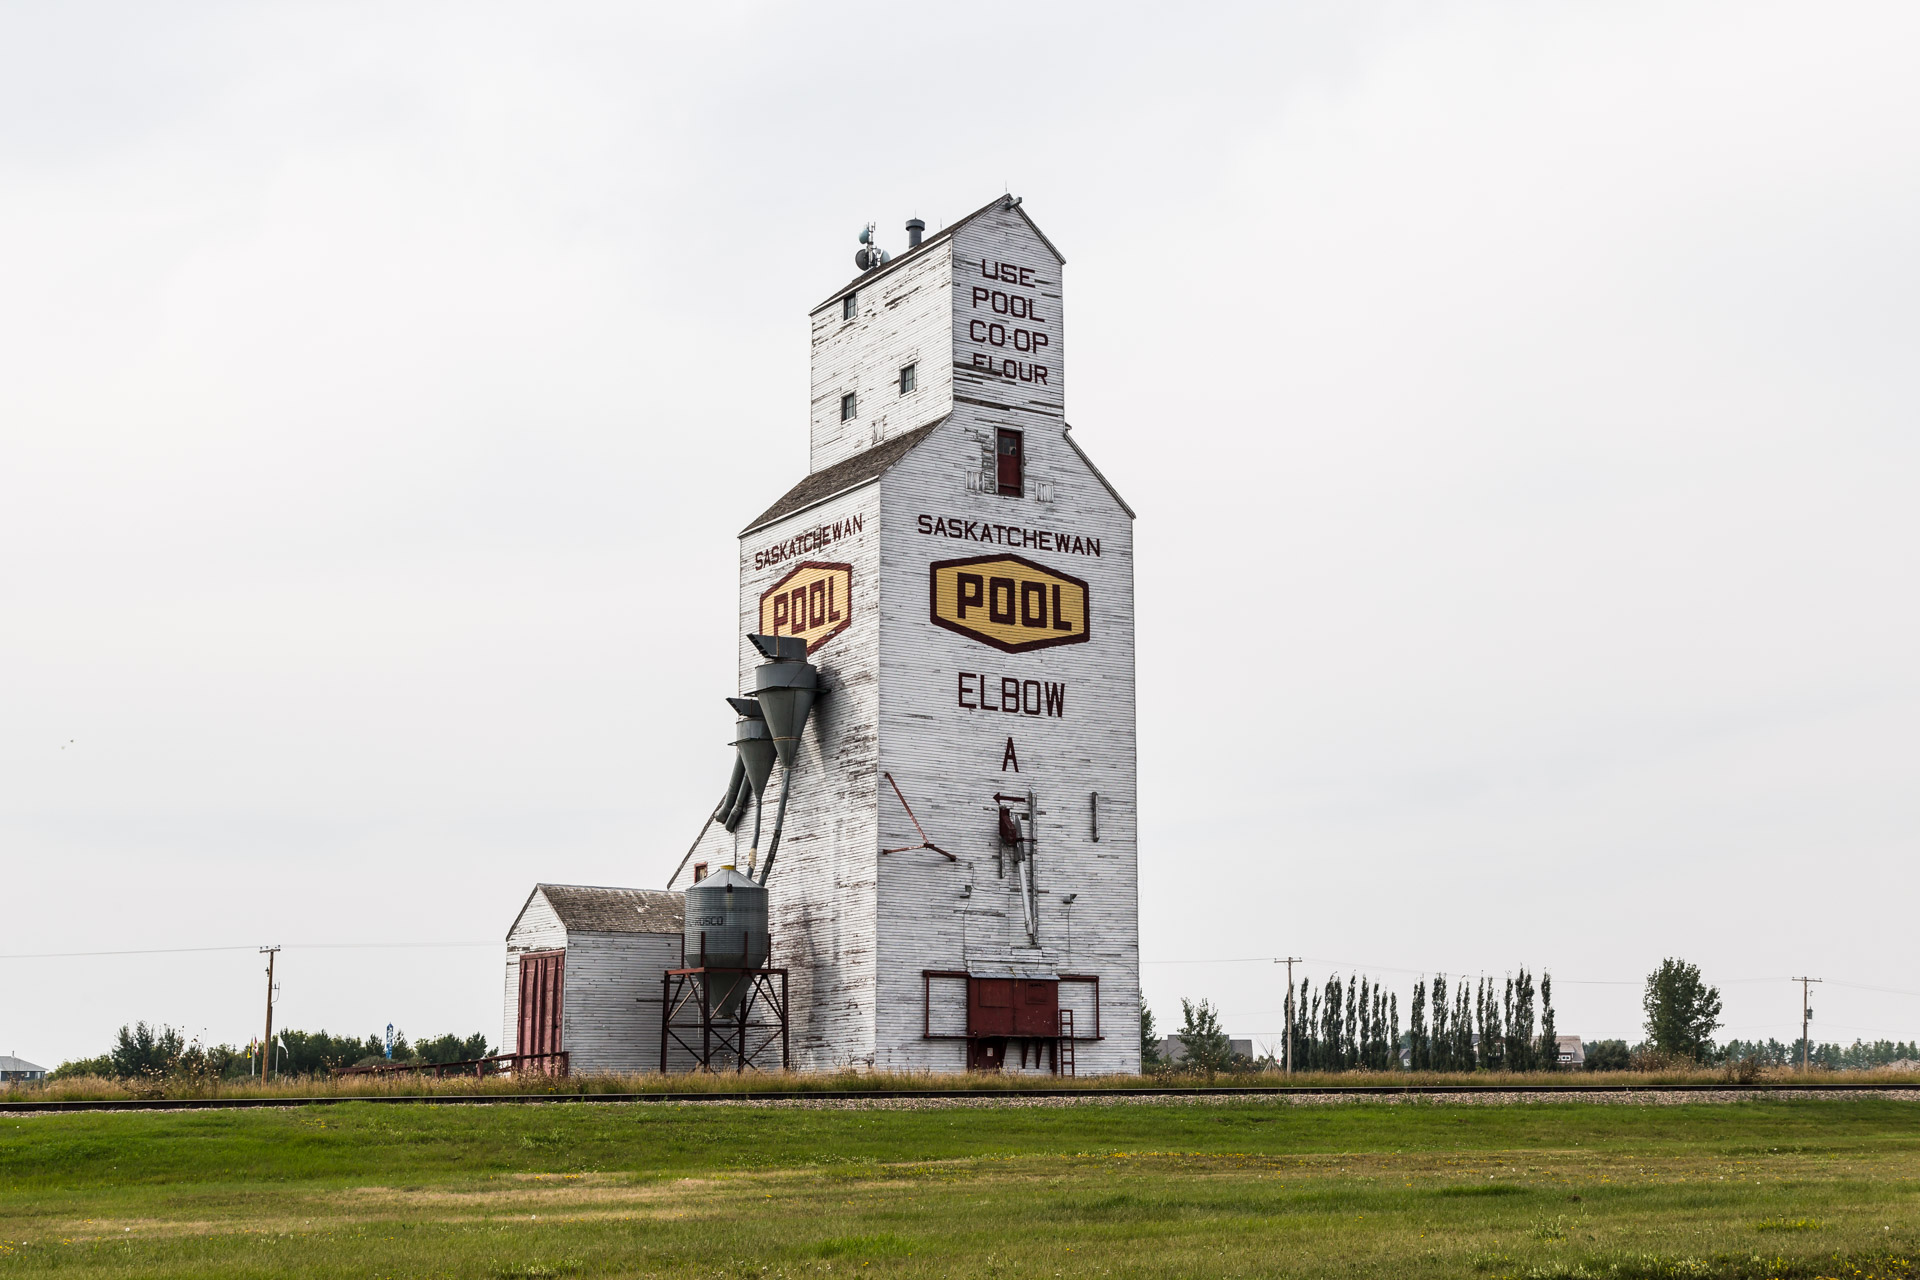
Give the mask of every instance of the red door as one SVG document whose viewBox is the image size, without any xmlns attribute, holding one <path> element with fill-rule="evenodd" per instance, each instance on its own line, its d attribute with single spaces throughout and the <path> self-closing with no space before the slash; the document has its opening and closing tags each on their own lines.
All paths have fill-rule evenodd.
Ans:
<svg viewBox="0 0 1920 1280">
<path fill-rule="evenodd" d="M 564 996 L 564 951 L 523 954 L 521 958 L 516 1051 L 520 1054 L 557 1054 L 563 1050 L 561 1035 Z M 557 1069 L 557 1063 L 535 1064 L 536 1069 L 548 1070 Z"/>
<path fill-rule="evenodd" d="M 1001 429 L 997 433 L 997 482 L 999 495 L 1023 496 L 1023 433 L 1017 430 Z"/>
<path fill-rule="evenodd" d="M 1016 982 L 1010 979 L 971 978 L 969 984 L 968 1033 L 970 1037 L 1014 1035 L 1014 999 Z"/>
<path fill-rule="evenodd" d="M 1014 986 L 1013 1035 L 1048 1039 L 1057 1035 L 1058 1017 L 1058 984 L 1056 980 L 1015 980 Z"/>
</svg>

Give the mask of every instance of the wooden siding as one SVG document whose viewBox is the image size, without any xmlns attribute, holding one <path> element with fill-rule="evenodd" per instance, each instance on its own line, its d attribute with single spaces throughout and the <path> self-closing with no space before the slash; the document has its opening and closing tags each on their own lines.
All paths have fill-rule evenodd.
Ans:
<svg viewBox="0 0 1920 1280">
<path fill-rule="evenodd" d="M 989 210 L 956 230 L 948 246 L 877 280 L 856 321 L 842 321 L 837 302 L 813 315 L 812 463 L 816 470 L 943 415 L 951 415 L 878 481 L 741 538 L 738 667 L 743 691 L 761 657 L 744 639 L 757 626 L 759 595 L 793 564 L 756 564 L 756 554 L 805 530 L 860 516 L 862 531 L 804 558 L 854 565 L 853 624 L 812 655 L 835 692 L 817 706 L 800 757 L 784 842 L 770 885 L 775 963 L 792 969 L 794 1066 L 959 1070 L 967 1063 L 964 1041 L 926 1039 L 923 970 L 959 970 L 990 962 L 1012 972 L 1097 974 L 1105 1040 L 1077 1046 L 1080 1074 L 1137 1070 L 1139 988 L 1132 516 L 1064 436 L 1064 335 L 1060 261 L 1018 211 Z M 1011 553 L 1088 584 L 1088 641 L 1009 654 L 931 622 L 927 597 L 931 562 L 985 554 Z M 1030 947 L 1014 879 L 996 874 L 996 791 L 1025 794 L 1035 794 L 1040 946 Z M 961 675 L 1041 681 L 1065 690 L 1059 714 L 1008 714 L 959 706 Z M 1041 353 L 993 347 L 994 354 L 1047 368 L 1045 379 L 996 376 L 975 364 L 982 315 L 1047 332 Z M 978 480 L 1000 427 L 1024 432 L 1025 495 L 1001 497 Z M 709 822 L 672 886 L 683 888 L 692 861 L 745 866 L 751 816 L 733 836 Z M 907 418 L 873 401 L 912 354 L 929 407 Z M 1060 991 L 1082 1037 L 1093 1034 L 1092 986 L 1069 983 Z M 892 774 L 930 839 L 959 860 L 926 849 L 880 854 L 921 840 L 884 774 Z M 976 286 L 1022 294 L 1020 318 L 977 306 Z M 847 389 L 861 395 L 861 418 L 842 426 L 838 398 Z M 930 520 L 956 518 L 973 541 L 930 533 Z M 935 1000 L 942 1025 L 954 1018 L 949 981 Z M 1002 764 L 1011 736 L 1019 768 Z M 1097 841 L 1090 797 L 1099 794 Z"/>
<path fill-rule="evenodd" d="M 563 1044 L 573 1073 L 658 1071 L 661 981 L 664 971 L 680 963 L 682 936 L 677 934 L 608 934 L 570 933 L 567 944 Z"/>
<path fill-rule="evenodd" d="M 786 561 L 756 567 L 756 554 L 810 528 L 861 525 L 806 558 L 852 565 L 852 612 L 847 628 L 809 654 L 831 692 L 816 703 L 797 762 L 786 828 L 768 888 L 774 965 L 790 968 L 790 1048 L 796 1068 L 815 1069 L 872 1065 L 875 812 L 874 807 L 879 623 L 879 486 L 874 483 L 741 538 L 738 634 L 739 689 L 748 692 L 761 656 L 744 637 L 758 629 L 760 595 L 794 567 Z M 746 868 L 754 821 L 750 811 L 734 834 L 709 821 L 693 854 L 668 887 L 685 888 L 693 861 Z M 762 844 L 770 837 L 781 783 L 777 767 L 768 788 Z M 723 779 L 724 753 L 716 753 L 715 778 Z"/>
<path fill-rule="evenodd" d="M 1054 427 L 1027 434 L 1029 477 L 1045 475 L 1055 488 L 1053 504 L 967 491 L 962 474 L 978 463 L 980 430 L 968 422 L 983 410 L 963 405 L 950 422 L 884 480 L 885 558 L 880 763 L 901 787 L 933 841 L 962 859 L 956 865 L 926 851 L 880 858 L 880 1066 L 952 1070 L 961 1061 L 952 1043 L 921 1041 L 915 987 L 922 969 L 964 969 L 988 956 L 1100 976 L 1104 1042 L 1079 1046 L 1080 1074 L 1136 1070 L 1139 985 L 1131 521 Z M 921 514 L 1097 536 L 1101 555 L 1059 555 L 1024 546 L 1017 554 L 1086 580 L 1091 600 L 1089 642 L 1010 655 L 930 623 L 927 612 L 928 566 L 933 560 L 998 550 L 920 533 Z M 1030 949 L 1015 878 L 998 874 L 996 794 L 1035 793 L 1041 947 Z M 1056 717 L 961 709 L 958 704 L 960 674 L 1037 680 L 1066 688 L 1063 715 Z M 880 795 L 882 848 L 916 843 L 918 837 L 889 789 Z M 1075 1007 L 1081 1035 L 1091 1034 L 1091 1009 Z M 1094 840 L 1091 795 L 1099 793 L 1099 841 Z M 1018 772 L 1004 759 L 1008 738 L 1014 741 Z"/>
<path fill-rule="evenodd" d="M 953 236 L 952 296 L 953 394 L 955 401 L 1018 416 L 999 419 L 999 425 L 1037 429 L 1036 419 L 1057 424 L 1064 421 L 1064 367 L 1066 360 L 1061 263 L 1027 220 L 1014 210 L 994 210 L 971 220 Z M 994 310 L 995 293 L 1030 301 L 1035 315 L 1023 318 Z M 1002 263 L 1032 284 L 1023 285 L 987 275 Z M 1021 350 L 1018 334 L 1022 331 L 1046 339 L 1044 348 Z M 1002 325 L 999 344 L 984 339 L 982 326 Z M 1013 361 L 1014 377 L 982 367 L 983 361 L 996 371 Z M 975 302 L 975 288 L 987 290 L 986 302 Z M 1034 368 L 1045 368 L 1045 381 L 1032 376 Z"/>
<path fill-rule="evenodd" d="M 503 997 L 503 1025 L 500 1043 L 502 1053 L 518 1053 L 519 956 L 526 952 L 564 949 L 567 933 L 552 906 L 537 889 L 530 897 L 508 936 Z"/>
<path fill-rule="evenodd" d="M 1065 345 L 1058 260 L 1023 218 L 1009 211 L 977 217 L 955 235 L 955 414 L 883 480 L 884 592 L 879 762 L 901 785 L 933 840 L 962 859 L 955 865 L 926 852 L 883 857 L 879 892 L 880 1066 L 952 1069 L 961 1058 L 952 1042 L 925 1042 L 913 990 L 923 969 L 965 969 L 990 956 L 1100 977 L 1104 1041 L 1077 1046 L 1080 1074 L 1137 1070 L 1139 989 L 1132 520 L 1063 435 Z M 926 609 L 930 562 L 1004 551 L 1087 581 L 1091 601 L 1088 642 L 1010 654 L 930 623 Z M 973 366 L 973 287 L 1025 294 L 1049 334 L 1044 385 L 988 375 Z M 1022 794 L 1035 794 L 1040 949 L 1030 949 L 1015 878 L 997 874 L 995 793 Z M 960 674 L 1065 685 L 1064 713 L 1058 717 L 965 710 L 958 705 Z M 1024 431 L 1027 481 L 1023 497 L 1003 497 L 966 482 L 1001 426 Z M 922 533 L 921 516 L 1008 527 L 990 544 Z M 911 825 L 889 793 L 881 795 L 881 846 L 914 843 Z M 1070 984 L 1062 992 L 1084 1036 L 1092 1033 L 1091 989 Z M 980 278 L 983 262 L 1029 272 L 1028 289 Z M 1081 554 L 1040 548 L 1038 531 L 1081 536 Z M 1093 838 L 1091 795 L 1100 795 L 1099 840 Z M 1019 772 L 1004 760 L 1008 738 L 1013 739 Z"/>
<path fill-rule="evenodd" d="M 953 390 L 952 343 L 946 338 L 951 316 L 953 271 L 950 245 L 930 246 L 856 292 L 857 317 L 845 320 L 838 300 L 812 315 L 810 472 L 817 472 L 891 438 L 941 418 L 951 410 Z M 908 363 L 916 364 L 917 390 L 903 395 L 898 391 L 898 371 Z M 850 421 L 841 421 L 841 396 L 856 393 L 860 412 Z"/>
<path fill-rule="evenodd" d="M 517 1052 L 520 956 L 531 951 L 565 950 L 562 1048 L 568 1052 L 570 1069 L 577 1073 L 658 1071 L 659 1064 L 659 1025 L 662 974 L 680 963 L 682 934 L 568 932 L 544 894 L 536 890 L 508 938 L 503 1005 L 502 1053 Z M 669 1065 L 688 1066 L 683 1054 Z"/>
</svg>

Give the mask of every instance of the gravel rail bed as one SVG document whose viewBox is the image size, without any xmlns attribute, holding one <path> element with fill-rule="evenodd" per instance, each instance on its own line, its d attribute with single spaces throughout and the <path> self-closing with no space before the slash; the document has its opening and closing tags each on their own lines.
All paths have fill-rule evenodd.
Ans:
<svg viewBox="0 0 1920 1280">
<path fill-rule="evenodd" d="M 1845 1085 L 1807 1086 L 1683 1085 L 1643 1087 L 1504 1087 L 1360 1086 L 1339 1088 L 1039 1090 L 994 1092 L 970 1091 L 795 1093 L 554 1093 L 519 1095 L 339 1095 L 308 1098 L 130 1099 L 0 1103 L 0 1114 L 24 1117 L 108 1111 L 179 1111 L 298 1108 L 356 1103 L 461 1106 L 566 1104 L 708 1106 L 870 1111 L 1148 1105 L 1218 1106 L 1223 1105 L 1322 1106 L 1363 1104 L 1409 1106 L 1515 1106 L 1567 1102 L 1627 1106 L 1722 1104 L 1768 1099 L 1787 1100 L 1867 1098 L 1920 1102 L 1920 1086 Z"/>
</svg>

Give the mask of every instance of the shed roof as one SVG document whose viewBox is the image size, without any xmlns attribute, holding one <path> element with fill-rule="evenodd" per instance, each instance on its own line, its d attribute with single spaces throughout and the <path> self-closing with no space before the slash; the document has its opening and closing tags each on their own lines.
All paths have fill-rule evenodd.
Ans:
<svg viewBox="0 0 1920 1280">
<path fill-rule="evenodd" d="M 48 1069 L 12 1055 L 0 1055 L 0 1071 L 9 1072 L 44 1072 Z"/>
<path fill-rule="evenodd" d="M 935 422 L 883 442 L 861 453 L 807 476 L 741 532 L 744 536 L 801 510 L 876 479 L 902 459 L 941 423 Z"/>
<path fill-rule="evenodd" d="M 541 884 L 537 884 L 532 893 L 544 896 L 568 932 L 605 933 L 681 933 L 684 928 L 684 898 L 681 892 L 596 886 Z"/>
</svg>

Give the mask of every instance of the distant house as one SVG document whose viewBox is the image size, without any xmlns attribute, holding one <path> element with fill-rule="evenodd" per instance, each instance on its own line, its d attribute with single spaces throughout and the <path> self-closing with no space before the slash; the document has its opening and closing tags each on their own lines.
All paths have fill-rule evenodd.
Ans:
<svg viewBox="0 0 1920 1280">
<path fill-rule="evenodd" d="M 1159 1053 L 1162 1061 L 1177 1064 L 1186 1058 L 1186 1045 L 1179 1035 L 1171 1035 L 1162 1039 L 1159 1046 Z M 1236 1039 L 1230 1038 L 1228 1044 L 1231 1053 L 1251 1060 L 1254 1056 L 1253 1043 L 1251 1039 Z"/>
<path fill-rule="evenodd" d="M 663 973 L 683 962 L 684 897 L 680 892 L 592 886 L 536 884 L 508 933 L 503 1006 L 502 1050 L 506 1053 L 566 1054 L 572 1074 L 660 1070 L 660 1028 Z M 528 1067 L 537 1072 L 546 1064 L 532 1063 Z"/>
<path fill-rule="evenodd" d="M 47 1069 L 15 1056 L 9 1055 L 0 1055 L 0 1083 L 44 1081 L 47 1075 Z"/>
</svg>

